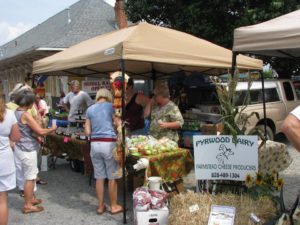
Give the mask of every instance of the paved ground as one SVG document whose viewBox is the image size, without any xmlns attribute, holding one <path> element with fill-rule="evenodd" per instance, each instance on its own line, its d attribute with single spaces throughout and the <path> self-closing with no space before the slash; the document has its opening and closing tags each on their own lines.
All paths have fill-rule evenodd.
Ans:
<svg viewBox="0 0 300 225">
<path fill-rule="evenodd" d="M 56 170 L 51 170 L 47 172 L 42 172 L 41 177 L 48 181 L 48 184 L 44 186 L 39 186 L 37 193 L 38 197 L 41 197 L 44 201 L 43 205 L 46 209 L 44 212 L 36 214 L 24 215 L 20 212 L 23 204 L 23 200 L 16 191 L 9 193 L 9 206 L 10 212 L 9 221 L 9 225 L 87 225 L 91 224 L 112 225 L 116 225 L 123 224 L 123 214 L 113 215 L 106 213 L 100 216 L 95 213 L 97 202 L 95 195 L 94 186 L 90 187 L 88 183 L 88 177 L 70 170 L 68 163 L 63 160 L 60 160 Z M 284 178 L 285 184 L 284 194 L 286 205 L 289 206 L 293 203 L 299 191 L 300 185 L 300 153 L 290 146 L 286 140 L 282 137 L 276 140 L 288 144 L 290 153 L 293 159 L 293 163 L 280 176 Z M 127 224 L 133 224 L 132 213 L 132 202 L 131 194 L 127 193 L 127 200 L 128 209 L 127 214 Z M 189 177 L 191 183 L 186 185 L 192 187 L 193 174 L 191 173 Z M 122 198 L 120 194 L 120 201 Z"/>
<path fill-rule="evenodd" d="M 77 172 L 71 171 L 68 162 L 63 160 L 59 160 L 56 170 L 51 170 L 47 172 L 41 172 L 41 177 L 45 179 L 49 184 L 42 186 L 38 186 L 37 196 L 43 199 L 44 203 L 42 204 L 46 210 L 40 213 L 24 215 L 21 212 L 23 204 L 23 200 L 16 191 L 9 193 L 9 208 L 10 212 L 9 219 L 9 225 L 88 225 L 92 224 L 111 225 L 116 225 L 123 224 L 123 214 L 118 214 L 113 216 L 108 213 L 101 215 L 96 215 L 97 201 L 95 195 L 94 184 L 89 186 L 88 181 L 88 177 Z M 132 216 L 131 195 L 128 194 L 127 199 L 127 203 L 129 206 L 127 213 L 127 224 L 132 225 Z M 122 196 L 120 195 L 120 200 L 122 200 Z"/>
</svg>

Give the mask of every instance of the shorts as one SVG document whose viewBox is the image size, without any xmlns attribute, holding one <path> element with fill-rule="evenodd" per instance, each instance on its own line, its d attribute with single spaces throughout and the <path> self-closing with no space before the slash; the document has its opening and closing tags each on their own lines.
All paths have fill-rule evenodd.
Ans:
<svg viewBox="0 0 300 225">
<path fill-rule="evenodd" d="M 109 180 L 118 179 L 121 177 L 114 174 L 118 169 L 118 163 L 113 156 L 113 150 L 115 146 L 116 142 L 91 142 L 91 150 L 90 154 L 94 170 L 94 175 L 95 179 L 103 179 L 108 178 Z"/>
<path fill-rule="evenodd" d="M 15 188 L 16 186 L 16 172 L 14 172 L 12 173 L 7 175 L 1 176 L 0 177 L 0 192 L 3 192 L 11 190 Z"/>
<path fill-rule="evenodd" d="M 37 151 L 27 152 L 21 150 L 17 148 L 15 150 L 15 161 L 17 172 L 17 176 L 19 176 L 18 174 L 22 175 L 24 176 L 24 180 L 35 180 L 37 177 L 38 172 L 37 161 Z"/>
</svg>

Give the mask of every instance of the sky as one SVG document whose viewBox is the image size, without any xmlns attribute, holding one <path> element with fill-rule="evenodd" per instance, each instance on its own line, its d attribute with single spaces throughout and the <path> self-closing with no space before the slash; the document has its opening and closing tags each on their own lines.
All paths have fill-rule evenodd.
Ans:
<svg viewBox="0 0 300 225">
<path fill-rule="evenodd" d="M 10 41 L 32 28 L 48 19 L 50 17 L 67 8 L 79 0 L 0 0 L 0 46 Z M 104 0 L 113 6 L 116 0 Z"/>
</svg>

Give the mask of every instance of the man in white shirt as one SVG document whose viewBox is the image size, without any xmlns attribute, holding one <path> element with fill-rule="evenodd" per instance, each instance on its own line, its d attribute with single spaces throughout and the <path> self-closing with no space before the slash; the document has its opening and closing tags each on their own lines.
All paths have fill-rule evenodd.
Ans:
<svg viewBox="0 0 300 225">
<path fill-rule="evenodd" d="M 70 82 L 69 83 L 71 91 L 65 97 L 63 101 L 64 102 L 66 111 L 69 112 L 68 119 L 70 123 L 75 122 L 75 118 L 78 113 L 81 112 L 84 116 L 87 108 L 94 103 L 90 96 L 85 92 L 80 90 L 80 85 L 79 81 L 75 80 L 74 80 Z"/>
<path fill-rule="evenodd" d="M 297 107 L 289 113 L 289 114 L 285 119 L 283 123 L 282 122 L 281 130 L 285 135 L 298 152 L 300 152 L 300 106 Z"/>
</svg>

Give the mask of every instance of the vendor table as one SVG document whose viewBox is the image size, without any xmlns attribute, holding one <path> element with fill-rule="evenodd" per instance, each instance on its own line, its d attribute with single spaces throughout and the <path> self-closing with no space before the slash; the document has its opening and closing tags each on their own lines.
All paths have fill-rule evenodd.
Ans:
<svg viewBox="0 0 300 225">
<path fill-rule="evenodd" d="M 89 142 L 84 140 L 75 139 L 73 138 L 55 134 L 51 134 L 46 137 L 46 140 L 44 146 L 45 147 L 50 150 L 51 155 L 53 158 L 61 156 L 65 152 L 71 160 L 79 160 L 84 161 L 85 173 L 86 174 L 91 174 L 93 169 L 91 159 L 89 153 L 90 155 L 90 149 Z"/>
<path fill-rule="evenodd" d="M 129 156 L 128 160 L 131 164 L 135 164 L 139 158 L 147 158 L 149 161 L 149 167 L 147 171 L 147 176 L 161 176 L 164 182 L 175 181 L 183 177 L 189 173 L 194 166 L 193 159 L 191 154 L 189 150 L 185 149 L 178 149 L 170 152 L 166 152 L 154 155 L 143 155 L 139 157 L 133 156 Z M 53 157 L 58 157 L 64 153 L 68 154 L 68 157 L 73 160 L 83 160 L 84 162 L 85 174 L 89 175 L 93 173 L 93 168 L 90 156 L 90 149 L 89 142 L 87 141 L 72 138 L 61 135 L 51 134 L 46 137 L 45 147 L 49 149 Z"/>
<path fill-rule="evenodd" d="M 147 177 L 154 176 L 160 176 L 164 182 L 175 181 L 187 175 L 191 170 L 194 166 L 193 158 L 189 150 L 185 149 L 179 149 L 168 152 L 164 152 L 159 154 L 153 155 L 143 155 L 139 157 L 133 156 L 129 156 L 133 162 L 141 158 L 147 158 L 149 161 L 149 167 L 147 171 Z"/>
</svg>

